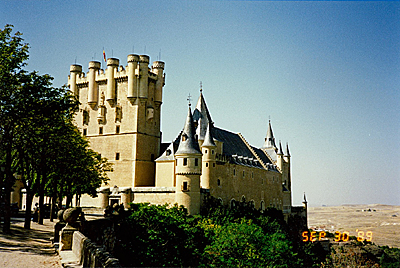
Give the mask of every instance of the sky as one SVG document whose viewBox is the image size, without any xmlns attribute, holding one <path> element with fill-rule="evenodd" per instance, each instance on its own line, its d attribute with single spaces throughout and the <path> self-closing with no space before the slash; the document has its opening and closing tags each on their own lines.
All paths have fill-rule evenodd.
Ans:
<svg viewBox="0 0 400 268">
<path fill-rule="evenodd" d="M 283 1 L 128 1 L 0 1 L 0 29 L 11 23 L 31 47 L 27 70 L 53 75 L 56 88 L 66 84 L 70 65 L 76 63 L 82 65 L 86 73 L 91 60 L 101 61 L 103 48 L 107 57 L 119 58 L 121 65 L 127 66 L 127 54 L 148 54 L 152 61 L 161 60 L 165 62 L 166 83 L 163 94 L 162 123 L 163 142 L 173 141 L 183 127 L 187 112 L 187 98 L 190 93 L 195 104 L 199 95 L 199 85 L 202 80 L 204 97 L 216 126 L 243 135 L 252 146 L 262 147 L 270 119 L 276 141 L 288 142 L 292 159 L 292 197 L 294 205 L 301 205 L 304 191 L 311 206 L 351 204 L 378 204 L 400 205 L 400 2 Z"/>
</svg>

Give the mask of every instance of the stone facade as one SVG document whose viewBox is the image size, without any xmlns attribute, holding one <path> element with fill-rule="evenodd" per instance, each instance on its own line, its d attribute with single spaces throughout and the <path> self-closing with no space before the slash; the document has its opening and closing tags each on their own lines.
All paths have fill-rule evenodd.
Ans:
<svg viewBox="0 0 400 268">
<path fill-rule="evenodd" d="M 283 211 L 286 216 L 290 215 L 292 207 L 291 196 L 291 179 L 289 146 L 283 153 L 281 142 L 276 145 L 270 122 L 267 129 L 267 135 L 263 146 L 259 148 L 251 146 L 240 133 L 233 133 L 215 126 L 208 109 L 201 89 L 197 104 L 192 113 L 190 105 L 183 129 L 174 142 L 168 143 L 161 143 L 160 123 L 163 88 L 165 83 L 164 62 L 157 61 L 149 68 L 149 57 L 145 55 L 129 55 L 127 67 L 119 66 L 119 60 L 114 58 L 108 59 L 106 71 L 100 69 L 100 62 L 93 61 L 89 63 L 89 72 L 84 74 L 80 65 L 71 65 L 68 82 L 70 89 L 81 103 L 75 118 L 76 123 L 82 134 L 88 137 L 91 147 L 112 163 L 114 168 L 108 173 L 110 182 L 99 189 L 99 197 L 95 199 L 83 196 L 81 202 L 81 206 L 90 206 L 105 207 L 114 203 L 123 203 L 126 207 L 131 202 L 148 202 L 156 204 L 175 203 L 186 206 L 191 214 L 198 214 L 201 204 L 201 195 L 206 192 L 219 199 L 223 204 L 234 205 L 235 201 L 250 201 L 258 208 L 274 207 Z"/>
</svg>

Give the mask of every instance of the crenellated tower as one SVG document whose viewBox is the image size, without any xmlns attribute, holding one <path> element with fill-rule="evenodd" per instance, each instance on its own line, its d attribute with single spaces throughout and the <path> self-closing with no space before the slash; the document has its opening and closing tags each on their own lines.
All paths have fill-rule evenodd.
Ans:
<svg viewBox="0 0 400 268">
<path fill-rule="evenodd" d="M 130 54 L 127 58 L 127 66 L 122 66 L 117 58 L 107 58 L 107 70 L 101 69 L 101 63 L 97 61 L 90 61 L 87 73 L 82 72 L 82 66 L 77 64 L 71 65 L 68 83 L 71 91 L 78 99 L 80 103 L 79 110 L 76 114 L 75 119 L 76 125 L 89 140 L 91 148 L 98 152 L 113 164 L 112 171 L 107 173 L 110 179 L 109 186 L 127 187 L 154 186 L 155 160 L 159 155 L 161 138 L 160 124 L 163 89 L 165 83 L 164 62 L 156 60 L 150 68 L 149 64 L 150 60 L 149 56 Z M 108 189 L 102 189 L 105 194 Z"/>
</svg>

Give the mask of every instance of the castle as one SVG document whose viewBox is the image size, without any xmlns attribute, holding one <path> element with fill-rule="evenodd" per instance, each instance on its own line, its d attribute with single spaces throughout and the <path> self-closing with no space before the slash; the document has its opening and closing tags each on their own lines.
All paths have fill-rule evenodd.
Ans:
<svg viewBox="0 0 400 268">
<path fill-rule="evenodd" d="M 111 181 L 98 190 L 99 198 L 82 197 L 80 205 L 102 207 L 121 202 L 126 207 L 132 202 L 147 202 L 155 204 L 175 203 L 185 206 L 190 214 L 199 214 L 203 196 L 207 194 L 219 199 L 222 204 L 234 206 L 236 201 L 250 201 L 256 208 L 263 209 L 273 207 L 283 211 L 286 217 L 292 214 L 306 215 L 306 207 L 292 207 L 291 194 L 291 158 L 287 143 L 284 151 L 281 143 L 277 144 L 269 121 L 264 145 L 260 149 L 250 145 L 240 133 L 233 133 L 215 126 L 205 101 L 202 89 L 196 106 L 192 108 L 190 104 L 186 118 L 182 114 L 183 129 L 171 143 L 161 143 L 160 122 L 161 108 L 163 97 L 163 88 L 165 83 L 164 62 L 156 60 L 149 68 L 149 56 L 130 54 L 127 59 L 128 65 L 124 68 L 116 58 L 108 58 L 106 71 L 100 69 L 101 63 L 96 61 L 89 62 L 89 72 L 85 74 L 80 65 L 71 65 L 68 83 L 71 91 L 80 101 L 79 111 L 75 114 L 75 122 L 82 134 L 89 139 L 91 148 L 98 152 L 114 165 L 108 175 Z"/>
</svg>

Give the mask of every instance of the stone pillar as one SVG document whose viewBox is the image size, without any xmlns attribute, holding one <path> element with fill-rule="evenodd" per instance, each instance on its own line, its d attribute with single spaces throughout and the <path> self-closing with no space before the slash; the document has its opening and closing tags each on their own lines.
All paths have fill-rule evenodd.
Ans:
<svg viewBox="0 0 400 268">
<path fill-rule="evenodd" d="M 73 233 L 79 229 L 77 229 L 67 224 L 62 230 L 60 234 L 60 237 L 59 242 L 60 240 L 59 247 L 59 251 L 70 250 L 72 249 Z"/>
<path fill-rule="evenodd" d="M 99 190 L 100 199 L 101 204 L 101 208 L 105 208 L 109 205 L 109 201 L 110 189 L 109 187 L 101 187 Z"/>
<path fill-rule="evenodd" d="M 124 208 L 128 208 L 131 206 L 129 205 L 132 201 L 132 197 L 131 199 L 132 194 L 131 189 L 130 187 L 122 187 L 120 188 L 119 188 L 121 195 L 121 201 L 124 206 Z"/>
</svg>

